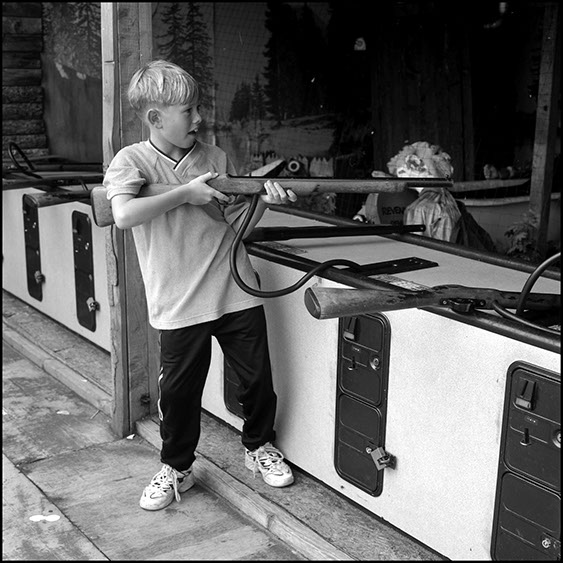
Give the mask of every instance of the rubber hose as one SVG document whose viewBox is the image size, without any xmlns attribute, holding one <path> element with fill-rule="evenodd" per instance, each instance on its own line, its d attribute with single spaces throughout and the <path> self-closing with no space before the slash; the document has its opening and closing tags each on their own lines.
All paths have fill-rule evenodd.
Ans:
<svg viewBox="0 0 563 563">
<path fill-rule="evenodd" d="M 239 274 L 236 263 L 236 255 L 244 234 L 254 214 L 260 195 L 254 194 L 242 224 L 236 235 L 231 247 L 230 256 L 230 269 L 237 285 L 247 293 L 256 297 L 271 298 L 283 296 L 292 293 L 301 287 L 311 278 L 318 273 L 331 267 L 337 265 L 347 266 L 353 268 L 358 268 L 360 264 L 344 259 L 336 259 L 323 262 L 314 267 L 295 283 L 292 285 L 282 289 L 270 291 L 262 291 L 249 286 L 242 280 Z"/>
<path fill-rule="evenodd" d="M 524 286 L 522 290 L 517 304 L 516 313 L 518 315 L 522 315 L 524 309 L 524 305 L 529 293 L 530 293 L 533 286 L 537 280 L 548 266 L 554 262 L 560 259 L 561 252 L 559 252 L 547 259 L 539 265 L 529 277 Z"/>
</svg>

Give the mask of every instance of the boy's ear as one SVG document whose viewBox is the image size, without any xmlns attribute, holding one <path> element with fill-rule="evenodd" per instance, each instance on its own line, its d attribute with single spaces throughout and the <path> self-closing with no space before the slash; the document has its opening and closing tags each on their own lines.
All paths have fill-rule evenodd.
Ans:
<svg viewBox="0 0 563 563">
<path fill-rule="evenodd" d="M 161 117 L 160 113 L 158 109 L 152 108 L 148 109 L 146 115 L 148 123 L 153 126 L 158 127 L 161 125 Z"/>
</svg>

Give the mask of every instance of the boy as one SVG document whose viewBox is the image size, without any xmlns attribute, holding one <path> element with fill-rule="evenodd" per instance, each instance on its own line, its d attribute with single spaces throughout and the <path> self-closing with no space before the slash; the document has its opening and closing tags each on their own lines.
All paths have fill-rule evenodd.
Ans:
<svg viewBox="0 0 563 563">
<path fill-rule="evenodd" d="M 128 98 L 138 117 L 146 123 L 150 131 L 149 140 L 125 147 L 116 154 L 105 175 L 104 184 L 107 188 L 115 223 L 119 228 L 132 230 L 146 292 L 150 324 L 159 331 L 161 365 L 158 383 L 162 468 L 143 491 L 139 505 L 146 510 L 161 510 L 194 485 L 192 466 L 200 433 L 201 398 L 211 358 L 211 336 L 215 336 L 226 356 L 240 378 L 244 420 L 242 435 L 246 467 L 261 473 L 265 482 L 273 487 L 284 487 L 293 483 L 293 475 L 281 452 L 271 444 L 275 440 L 274 422 L 277 398 L 273 389 L 263 306 L 262 300 L 243 292 L 234 281 L 229 269 L 229 251 L 238 225 L 242 220 L 249 202 L 242 195 L 233 200 L 205 183 L 220 173 L 235 174 L 234 167 L 222 149 L 196 140 L 197 130 L 202 121 L 198 108 L 198 85 L 186 71 L 167 61 L 155 60 L 136 72 L 129 85 Z M 249 233 L 268 205 L 297 200 L 295 194 L 268 179 Z M 238 269 L 246 283 L 257 289 L 256 278 L 246 251 L 241 246 L 237 258 Z M 166 184 L 155 196 L 136 198 L 143 185 Z"/>
</svg>

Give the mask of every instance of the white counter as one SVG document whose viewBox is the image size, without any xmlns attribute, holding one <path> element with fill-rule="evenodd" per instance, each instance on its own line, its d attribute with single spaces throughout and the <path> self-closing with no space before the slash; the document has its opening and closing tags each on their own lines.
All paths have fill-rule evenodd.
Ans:
<svg viewBox="0 0 563 563">
<path fill-rule="evenodd" d="M 295 293 L 265 301 L 278 407 L 276 423 L 277 442 L 289 461 L 375 514 L 450 559 L 489 560 L 507 372 L 517 359 L 560 374 L 560 354 L 425 310 L 411 309 L 385 313 L 391 328 L 385 448 L 398 459 L 396 469 L 385 469 L 382 495 L 374 497 L 340 477 L 334 465 L 338 357 L 338 319 L 316 320 L 307 311 L 303 302 L 304 289 L 316 283 L 339 285 L 316 277 Z M 520 291 L 530 274 L 382 237 L 372 236 L 315 240 L 289 240 L 281 243 L 299 255 L 318 262 L 341 257 L 365 264 L 414 256 L 439 263 L 437 267 L 396 274 L 399 278 L 427 286 L 452 284 Z M 242 429 L 242 420 L 228 411 L 223 401 L 223 359 L 217 347 L 204 396 L 204 408 L 232 426 Z M 263 290 L 276 290 L 294 283 L 304 273 L 259 257 L 251 258 L 261 278 Z M 259 226 L 310 226 L 318 223 L 299 217 L 269 211 Z M 541 277 L 533 291 L 560 292 L 560 283 Z"/>
</svg>

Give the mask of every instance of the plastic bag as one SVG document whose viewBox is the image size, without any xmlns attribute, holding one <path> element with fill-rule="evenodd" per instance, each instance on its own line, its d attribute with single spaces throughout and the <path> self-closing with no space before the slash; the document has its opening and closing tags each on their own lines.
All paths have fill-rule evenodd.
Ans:
<svg viewBox="0 0 563 563">
<path fill-rule="evenodd" d="M 456 201 L 448 190 L 441 188 L 426 188 L 421 191 L 417 200 L 412 203 L 405 209 L 404 216 L 404 224 L 408 225 L 413 224 L 424 224 L 426 229 L 422 235 L 441 240 L 452 242 L 456 242 L 459 233 L 461 214 L 458 208 Z"/>
</svg>

